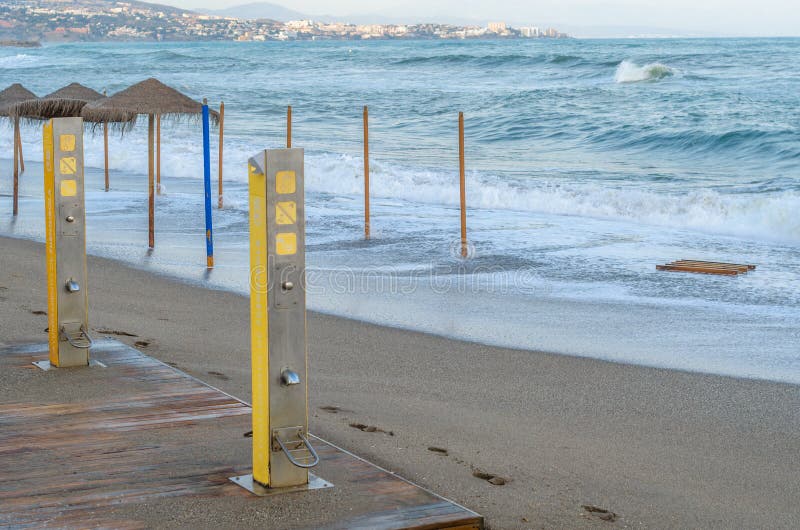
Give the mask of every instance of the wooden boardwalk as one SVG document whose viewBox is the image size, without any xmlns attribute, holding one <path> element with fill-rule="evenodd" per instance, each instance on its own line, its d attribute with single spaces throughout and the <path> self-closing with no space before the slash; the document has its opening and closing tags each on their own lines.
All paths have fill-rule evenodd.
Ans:
<svg viewBox="0 0 800 530">
<path fill-rule="evenodd" d="M 30 363 L 48 358 L 45 344 L 0 349 L 0 520 L 0 527 L 141 528 L 158 525 L 160 513 L 170 514 L 170 526 L 190 524 L 224 526 L 241 514 L 261 514 L 260 526 L 279 528 L 482 528 L 481 516 L 431 493 L 319 439 L 312 438 L 322 460 L 315 473 L 334 483 L 334 488 L 257 498 L 229 481 L 229 477 L 249 473 L 250 440 L 242 435 L 251 428 L 249 405 L 118 342 L 103 339 L 91 355 L 108 367 L 40 371 Z M 197 511 L 197 502 L 214 507 L 214 511 Z"/>
</svg>

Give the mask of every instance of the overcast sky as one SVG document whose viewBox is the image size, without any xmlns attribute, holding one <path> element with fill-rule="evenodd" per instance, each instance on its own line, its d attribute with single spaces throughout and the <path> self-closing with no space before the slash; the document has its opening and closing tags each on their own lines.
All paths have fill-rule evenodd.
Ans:
<svg viewBox="0 0 800 530">
<path fill-rule="evenodd" d="M 440 17 L 444 22 L 449 17 L 501 20 L 517 24 L 587 26 L 625 26 L 659 28 L 727 35 L 800 35 L 800 0 L 528 0 L 390 0 L 386 1 L 364 0 L 294 0 L 290 2 L 278 0 L 272 2 L 304 13 L 345 17 L 352 14 L 433 18 Z M 186 8 L 223 8 L 258 1 L 254 0 L 149 0 Z"/>
</svg>

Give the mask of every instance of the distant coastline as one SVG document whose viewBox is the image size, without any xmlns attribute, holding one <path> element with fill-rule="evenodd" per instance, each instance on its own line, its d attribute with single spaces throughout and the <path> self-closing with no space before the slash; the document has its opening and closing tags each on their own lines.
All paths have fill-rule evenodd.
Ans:
<svg viewBox="0 0 800 530">
<path fill-rule="evenodd" d="M 41 47 L 41 42 L 37 41 L 23 40 L 0 40 L 0 47 L 8 47 L 31 48 L 36 48 Z"/>
<path fill-rule="evenodd" d="M 0 40 L 58 42 L 144 41 L 284 41 L 307 40 L 386 40 L 429 39 L 443 40 L 488 39 L 562 39 L 570 36 L 552 27 L 533 25 L 515 28 L 502 21 L 490 22 L 484 25 L 457 25 L 441 23 L 418 23 L 366 24 L 308 18 L 278 20 L 261 16 L 254 18 L 199 13 L 161 5 L 132 0 L 73 0 L 66 6 L 61 0 L 0 0 Z"/>
</svg>

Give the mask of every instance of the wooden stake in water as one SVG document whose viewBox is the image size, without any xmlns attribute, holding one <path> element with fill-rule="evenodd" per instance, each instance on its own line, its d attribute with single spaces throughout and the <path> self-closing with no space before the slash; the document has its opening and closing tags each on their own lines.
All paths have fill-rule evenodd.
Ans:
<svg viewBox="0 0 800 530">
<path fill-rule="evenodd" d="M 161 118 L 160 114 L 156 116 L 156 180 L 157 192 L 160 196 L 161 192 Z"/>
<path fill-rule="evenodd" d="M 18 129 L 16 133 L 17 135 L 17 147 L 19 159 L 20 167 L 20 172 L 23 173 L 25 172 L 25 166 L 23 153 L 22 146 L 21 135 L 21 131 Z"/>
<path fill-rule="evenodd" d="M 287 107 L 287 112 L 286 147 L 291 149 L 292 143 L 292 109 L 291 105 Z"/>
<path fill-rule="evenodd" d="M 149 248 L 154 248 L 154 160 L 154 124 L 155 118 L 153 114 L 148 114 L 148 182 L 149 194 L 148 198 L 149 216 Z"/>
<path fill-rule="evenodd" d="M 463 112 L 459 112 L 459 152 L 460 174 L 460 195 L 461 217 L 461 254 L 462 258 L 468 257 L 467 238 L 466 215 L 466 197 L 465 174 L 465 153 L 464 130 L 464 116 Z"/>
<path fill-rule="evenodd" d="M 108 123 L 104 121 L 103 125 L 104 143 L 104 171 L 105 191 L 108 192 L 109 190 L 109 167 L 108 144 Z"/>
<path fill-rule="evenodd" d="M 225 109 L 224 102 L 221 102 L 219 112 L 219 134 L 218 157 L 218 208 L 223 209 L 223 151 L 224 129 L 224 117 Z"/>
<path fill-rule="evenodd" d="M 370 239 L 370 199 L 369 166 L 369 137 L 368 114 L 368 107 L 364 105 L 363 114 L 364 153 L 364 188 L 365 214 L 364 229 L 365 239 Z"/>
</svg>

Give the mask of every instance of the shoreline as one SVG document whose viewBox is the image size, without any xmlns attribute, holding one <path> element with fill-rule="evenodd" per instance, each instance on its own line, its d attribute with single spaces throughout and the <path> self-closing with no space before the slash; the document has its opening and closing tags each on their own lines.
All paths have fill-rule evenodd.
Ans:
<svg viewBox="0 0 800 530">
<path fill-rule="evenodd" d="M 631 366 L 691 374 L 722 377 L 745 381 L 764 382 L 800 386 L 800 381 L 789 379 L 778 379 L 773 376 L 761 375 L 744 375 L 719 371 L 686 368 L 679 366 L 670 366 L 655 359 L 640 362 L 611 358 L 601 353 L 577 353 L 544 348 L 540 349 L 495 342 L 489 339 L 482 340 L 476 337 L 467 337 L 452 333 L 439 332 L 416 328 L 409 324 L 392 325 L 381 321 L 339 314 L 331 310 L 319 309 L 308 309 L 309 313 L 377 327 L 422 334 L 435 338 L 460 342 L 482 347 L 497 348 L 519 352 L 591 360 L 623 366 Z M 127 268 L 192 287 L 213 291 L 223 292 L 249 300 L 248 296 L 240 292 L 230 285 L 205 281 L 202 274 L 186 276 L 170 270 L 153 268 L 142 262 L 135 263 L 91 253 L 87 251 L 87 255 L 100 260 L 107 260 Z M 631 302 L 616 300 L 586 300 L 566 298 L 555 302 L 574 304 L 589 304 L 601 307 L 618 308 L 627 308 Z M 637 307 L 663 309 L 664 305 L 673 306 L 678 309 L 685 308 L 686 304 L 672 304 L 670 300 L 662 301 L 654 300 L 633 302 Z M 45 244 L 35 238 L 24 235 L 0 234 L 0 241 L 7 239 L 30 242 L 36 244 Z M 746 308 L 738 308 L 738 312 L 732 314 L 748 315 Z M 197 265 L 196 270 L 206 271 L 205 266 Z"/>
<path fill-rule="evenodd" d="M 484 515 L 491 528 L 590 528 L 609 523 L 581 506 L 597 506 L 615 512 L 618 525 L 652 527 L 791 527 L 800 519 L 797 448 L 800 444 L 800 392 L 796 385 L 622 364 L 594 359 L 486 346 L 309 311 L 310 419 L 312 433 Z M 208 290 L 110 260 L 89 256 L 90 324 L 96 334 L 111 335 L 238 398 L 249 400 L 249 303 L 244 296 L 222 290 Z M 45 342 L 45 308 L 43 243 L 0 236 L 0 343 Z M 482 472 L 502 476 L 508 483 L 499 487 L 472 475 Z M 375 426 L 375 432 L 362 430 L 359 426 Z"/>
</svg>

